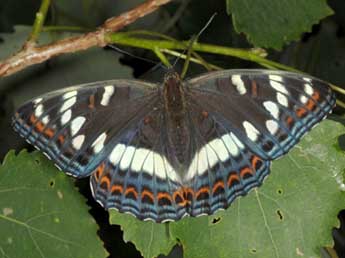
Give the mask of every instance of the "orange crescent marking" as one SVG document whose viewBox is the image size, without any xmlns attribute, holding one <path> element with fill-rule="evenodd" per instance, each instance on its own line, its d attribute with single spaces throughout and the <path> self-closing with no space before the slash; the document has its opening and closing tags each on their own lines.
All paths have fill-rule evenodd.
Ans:
<svg viewBox="0 0 345 258">
<path fill-rule="evenodd" d="M 131 193 L 133 193 L 136 199 L 137 199 L 138 194 L 137 193 L 134 187 L 128 187 L 127 189 L 126 187 L 125 194 L 126 195 L 127 195 Z"/>
<path fill-rule="evenodd" d="M 315 106 L 315 104 L 313 100 L 311 99 L 309 99 L 305 106 L 306 106 L 307 109 L 311 111 Z"/>
<path fill-rule="evenodd" d="M 183 192 L 186 196 L 190 193 L 193 197 L 194 196 L 194 192 L 193 189 L 189 188 L 190 187 L 186 188 L 183 187 Z"/>
<path fill-rule="evenodd" d="M 105 165 L 104 163 L 100 163 L 102 164 L 98 166 L 96 170 L 96 180 L 98 181 L 99 179 L 102 175 L 104 171 Z"/>
<path fill-rule="evenodd" d="M 154 196 L 151 192 L 147 190 L 143 190 L 141 194 L 141 196 L 142 200 L 145 196 L 149 197 L 152 201 L 153 203 L 154 201 Z"/>
<path fill-rule="evenodd" d="M 41 121 L 37 121 L 39 120 L 32 114 L 30 117 L 30 121 L 32 124 L 36 124 L 34 126 L 36 130 L 40 132 L 40 133 L 43 132 L 43 131 L 45 127 L 45 126 Z"/>
<path fill-rule="evenodd" d="M 46 128 L 44 132 L 44 134 L 50 138 L 52 138 L 54 136 L 55 132 L 52 128 Z"/>
<path fill-rule="evenodd" d="M 302 108 L 298 108 L 296 112 L 296 113 L 298 117 L 302 117 L 307 111 L 306 110 Z"/>
<path fill-rule="evenodd" d="M 290 116 L 288 116 L 286 120 L 286 123 L 290 126 L 294 119 Z"/>
<path fill-rule="evenodd" d="M 37 117 L 36 119 L 35 115 L 32 114 L 30 117 L 30 121 L 33 125 L 37 120 Z"/>
<path fill-rule="evenodd" d="M 320 99 L 320 95 L 318 91 L 315 91 L 312 96 L 312 98 L 316 101 Z"/>
<path fill-rule="evenodd" d="M 212 193 L 215 193 L 218 188 L 222 188 L 222 189 L 226 188 L 224 186 L 224 182 L 223 181 L 219 181 L 215 183 L 212 189 Z"/>
<path fill-rule="evenodd" d="M 192 202 L 188 200 L 186 200 L 185 196 L 188 191 L 192 191 L 191 192 L 192 194 L 195 193 L 191 190 L 192 189 L 188 190 L 188 188 L 185 188 L 183 187 L 177 190 L 173 193 L 173 197 L 176 203 L 176 199 L 178 195 L 183 201 L 178 203 L 177 204 L 182 207 L 184 207 L 188 204 Z"/>
<path fill-rule="evenodd" d="M 116 191 L 119 191 L 121 194 L 123 191 L 123 187 L 120 185 L 113 185 L 111 189 L 111 191 L 112 193 Z"/>
<path fill-rule="evenodd" d="M 59 140 L 60 144 L 63 144 L 65 139 L 63 135 L 59 135 L 58 138 L 58 142 Z"/>
<path fill-rule="evenodd" d="M 251 161 L 253 169 L 255 170 L 256 169 L 256 165 L 258 161 L 262 161 L 258 156 L 254 155 L 252 158 L 252 161 Z"/>
<path fill-rule="evenodd" d="M 209 187 L 207 186 L 203 186 L 205 187 L 201 187 L 196 193 L 196 198 L 199 198 L 197 197 L 203 193 L 209 193 Z"/>
<path fill-rule="evenodd" d="M 240 175 L 242 178 L 247 174 L 253 175 L 253 171 L 248 167 L 244 167 L 242 170 L 241 168 Z"/>
<path fill-rule="evenodd" d="M 231 186 L 233 181 L 236 180 L 236 181 L 240 181 L 239 178 L 240 177 L 236 174 L 231 174 L 227 182 L 228 186 Z"/>
<path fill-rule="evenodd" d="M 107 186 L 107 189 L 111 188 L 110 187 L 110 180 L 107 176 L 103 176 L 101 179 L 101 184 L 105 182 Z"/>
<path fill-rule="evenodd" d="M 38 121 L 35 125 L 35 128 L 40 132 L 42 132 L 43 131 L 45 126 L 44 125 L 42 122 Z"/>
<path fill-rule="evenodd" d="M 171 202 L 172 202 L 172 198 L 171 198 L 170 194 L 169 194 L 165 192 L 160 192 L 157 194 L 157 198 L 159 199 L 163 199 L 163 198 L 167 199 Z"/>
<path fill-rule="evenodd" d="M 316 105 L 315 102 L 316 102 L 320 99 L 320 95 L 319 92 L 315 91 L 311 97 L 311 99 L 309 99 L 306 105 L 306 107 L 308 110 L 312 110 L 315 106 Z"/>
<path fill-rule="evenodd" d="M 183 191 L 182 193 L 181 189 L 176 190 L 173 194 L 173 197 L 176 203 L 176 198 L 179 197 L 184 201 L 186 201 L 183 199 L 185 199 L 183 195 Z"/>
</svg>

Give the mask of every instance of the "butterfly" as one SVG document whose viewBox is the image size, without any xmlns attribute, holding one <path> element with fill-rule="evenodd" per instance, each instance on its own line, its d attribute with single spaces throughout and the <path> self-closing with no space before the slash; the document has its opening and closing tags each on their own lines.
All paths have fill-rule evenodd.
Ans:
<svg viewBox="0 0 345 258">
<path fill-rule="evenodd" d="M 330 113 L 337 100 L 326 82 L 312 77 L 288 72 L 264 70 L 224 70 L 205 74 L 183 81 L 175 71 L 166 72 L 163 83 L 151 83 L 139 80 L 112 80 L 80 85 L 48 93 L 29 101 L 18 109 L 13 118 L 14 129 L 31 144 L 44 153 L 61 171 L 78 178 L 90 176 L 90 185 L 94 199 L 106 209 L 114 208 L 121 212 L 129 213 L 142 220 L 152 220 L 156 222 L 176 221 L 187 215 L 194 216 L 212 214 L 221 209 L 226 209 L 237 197 L 245 195 L 252 189 L 261 185 L 265 177 L 269 174 L 271 161 L 285 154 L 300 140 L 303 135 Z"/>
</svg>

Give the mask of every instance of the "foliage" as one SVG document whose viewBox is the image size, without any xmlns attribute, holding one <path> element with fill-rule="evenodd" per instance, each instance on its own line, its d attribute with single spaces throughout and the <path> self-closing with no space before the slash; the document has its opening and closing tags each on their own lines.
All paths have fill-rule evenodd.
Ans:
<svg viewBox="0 0 345 258">
<path fill-rule="evenodd" d="M 5 158 L 0 170 L 0 196 L 1 202 L 0 209 L 0 252 L 2 257 L 25 257 L 29 258 L 44 257 L 73 257 L 88 258 L 105 257 L 106 253 L 102 247 L 102 243 L 97 235 L 97 226 L 88 211 L 85 198 L 79 195 L 72 182 L 67 176 L 60 172 L 39 152 L 29 153 L 22 151 L 17 157 L 12 150 Z"/>
<path fill-rule="evenodd" d="M 161 254 L 177 257 L 182 255 L 170 252 L 174 246 L 180 246 L 185 257 L 236 257 L 319 257 L 321 247 L 332 247 L 331 229 L 340 225 L 336 215 L 344 206 L 344 195 L 340 186 L 344 181 L 342 173 L 345 166 L 343 135 L 345 120 L 338 118 L 339 122 L 327 119 L 309 134 L 284 158 L 273 162 L 271 174 L 259 189 L 251 191 L 246 197 L 239 199 L 227 210 L 208 217 L 186 218 L 176 223 L 160 224 L 139 221 L 128 215 L 110 211 L 110 223 L 121 227 L 124 241 L 133 243 L 143 257 L 155 257 Z M 282 1 L 276 0 L 216 0 L 212 1 L 185 0 L 172 2 L 148 16 L 124 29 L 124 34 L 143 29 L 149 30 L 151 35 L 124 37 L 117 41 L 126 51 L 151 59 L 157 58 L 151 50 L 160 45 L 161 38 L 152 35 L 155 31 L 177 39 L 182 49 L 187 45 L 181 40 L 188 40 L 202 29 L 213 13 L 219 13 L 200 36 L 195 47 L 201 49 L 204 43 L 215 44 L 200 52 L 207 63 L 227 68 L 249 68 L 261 65 L 272 68 L 289 69 L 296 68 L 340 85 L 345 83 L 343 74 L 345 49 L 343 28 L 345 24 L 342 10 L 345 6 L 342 0 L 330 0 L 327 5 L 325 0 Z M 99 233 L 112 257 L 125 257 L 131 244 L 121 245 L 110 236 L 116 235 L 122 236 L 114 226 L 105 226 L 109 222 L 101 219 L 102 209 L 88 194 L 90 185 L 82 186 L 82 191 L 89 199 L 88 204 L 75 188 L 72 180 L 56 170 L 46 158 L 36 152 L 30 153 L 22 150 L 17 156 L 11 150 L 4 159 L 0 172 L 0 257 L 106 257 L 107 253 L 96 233 L 100 225 Z M 129 78 L 146 73 L 150 66 L 146 62 L 124 55 L 120 63 L 120 55 L 109 49 L 94 48 L 83 52 L 57 57 L 0 80 L 0 155 L 12 149 L 20 150 L 28 146 L 10 129 L 10 119 L 14 109 L 27 99 L 48 91 L 79 83 L 116 78 Z M 39 38 L 39 43 L 44 44 L 95 29 L 107 19 L 140 4 L 142 0 L 121 1 L 99 0 L 83 0 L 71 1 L 52 1 L 44 29 Z M 39 5 L 29 0 L 0 1 L 0 59 L 4 59 L 19 50 L 29 35 Z M 191 74 L 205 71 L 203 67 L 194 65 Z M 168 39 L 169 46 L 160 48 L 169 57 L 163 50 L 172 48 Z M 111 37 L 120 39 L 121 34 L 116 33 Z M 161 81 L 161 72 L 155 81 Z M 145 39 L 150 45 L 144 48 Z M 324 19 L 334 11 L 335 15 Z M 145 77 L 153 76 L 151 71 Z M 97 218 L 98 226 L 92 217 Z"/>
<path fill-rule="evenodd" d="M 186 218 L 177 223 L 163 224 L 159 225 L 151 222 L 140 222 L 131 216 L 111 211 L 111 222 L 120 225 L 124 232 L 124 241 L 132 241 L 146 258 L 154 257 L 163 252 L 167 253 L 173 244 L 181 244 L 184 251 L 184 258 L 221 257 L 235 258 L 240 257 L 296 257 L 301 254 L 307 257 L 318 257 L 322 246 L 332 246 L 333 241 L 329 232 L 330 228 L 337 226 L 339 222 L 336 218 L 338 211 L 344 207 L 345 193 L 341 188 L 344 183 L 343 172 L 345 165 L 344 151 L 338 147 L 338 139 L 344 132 L 343 124 L 330 120 L 326 120 L 313 130 L 287 155 L 281 159 L 273 162 L 271 174 L 261 187 L 250 192 L 246 197 L 236 200 L 232 206 L 225 211 L 219 212 L 210 217 L 205 216 L 198 218 Z"/>
</svg>

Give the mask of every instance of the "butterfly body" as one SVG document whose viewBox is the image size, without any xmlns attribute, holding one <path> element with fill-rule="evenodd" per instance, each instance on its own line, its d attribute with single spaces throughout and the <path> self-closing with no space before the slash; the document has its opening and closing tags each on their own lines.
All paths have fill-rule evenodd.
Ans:
<svg viewBox="0 0 345 258">
<path fill-rule="evenodd" d="M 170 148 L 173 153 L 170 154 L 170 159 L 176 158 L 177 160 L 173 163 L 178 163 L 181 165 L 185 165 L 186 161 L 186 156 L 188 156 L 188 153 L 190 142 L 189 126 L 186 117 L 186 99 L 184 86 L 178 74 L 173 71 L 169 71 L 165 76 L 163 86 L 164 98 L 165 114 L 167 133 L 167 142 L 170 146 Z"/>
<path fill-rule="evenodd" d="M 178 220 L 187 215 L 194 216 L 213 213 L 220 209 L 225 209 L 239 196 L 245 195 L 252 189 L 260 185 L 268 174 L 271 161 L 285 154 L 298 142 L 300 138 L 331 111 L 335 103 L 335 97 L 326 83 L 312 77 L 286 72 L 259 70 L 226 70 L 206 74 L 184 81 L 173 71 L 167 74 L 162 84 L 154 84 L 136 80 L 115 80 L 82 85 L 46 94 L 28 102 L 18 109 L 13 121 L 14 128 L 29 142 L 45 153 L 62 170 L 76 177 L 90 176 L 90 183 L 93 195 L 98 202 L 107 209 L 114 208 L 134 215 L 140 219 L 161 222 Z"/>
</svg>

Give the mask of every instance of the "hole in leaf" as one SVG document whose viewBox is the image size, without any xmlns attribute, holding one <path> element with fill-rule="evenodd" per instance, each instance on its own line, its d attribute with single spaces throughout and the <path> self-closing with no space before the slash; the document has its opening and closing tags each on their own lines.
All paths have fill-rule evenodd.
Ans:
<svg viewBox="0 0 345 258">
<path fill-rule="evenodd" d="M 254 254 L 257 253 L 257 249 L 255 248 L 253 248 L 249 251 Z"/>
<path fill-rule="evenodd" d="M 279 210 L 276 211 L 276 212 L 279 218 L 279 220 L 282 220 L 280 221 L 284 220 L 284 218 L 282 212 Z"/>
<path fill-rule="evenodd" d="M 283 193 L 283 189 L 279 188 L 278 190 L 277 188 L 277 194 L 282 195 Z"/>
<path fill-rule="evenodd" d="M 40 161 L 37 159 L 35 159 L 36 164 L 40 164 Z"/>
<path fill-rule="evenodd" d="M 221 217 L 215 217 L 217 218 L 213 218 L 212 223 L 215 224 L 219 223 L 221 219 Z"/>
<path fill-rule="evenodd" d="M 55 183 L 54 179 L 53 181 L 52 179 L 49 183 L 50 186 L 53 187 L 54 187 Z"/>
</svg>

